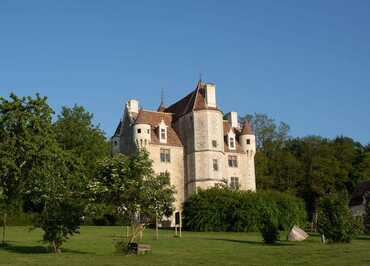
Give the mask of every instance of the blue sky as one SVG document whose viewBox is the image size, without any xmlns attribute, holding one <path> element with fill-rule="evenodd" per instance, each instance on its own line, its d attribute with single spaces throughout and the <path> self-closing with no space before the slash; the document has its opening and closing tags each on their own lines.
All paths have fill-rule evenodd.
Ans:
<svg viewBox="0 0 370 266">
<path fill-rule="evenodd" d="M 30 95 L 38 92 L 49 97 L 49 102 L 57 112 L 61 106 L 77 103 L 84 106 L 94 114 L 96 121 L 110 137 L 122 113 L 124 104 L 130 97 L 139 99 L 141 106 L 148 109 L 156 109 L 159 103 L 161 87 L 165 92 L 165 102 L 171 103 L 185 95 L 194 88 L 201 72 L 204 80 L 217 83 L 217 102 L 224 111 L 236 111 L 240 114 L 259 112 L 265 113 L 279 121 L 284 121 L 290 125 L 292 136 L 304 136 L 313 134 L 331 137 L 343 134 L 351 137 L 365 144 L 370 142 L 370 1 L 313 0 L 307 1 L 215 1 L 95 1 L 91 0 L 49 1 L 32 1 L 0 0 L 0 96 L 6 96 L 11 92 L 21 95 Z"/>
</svg>

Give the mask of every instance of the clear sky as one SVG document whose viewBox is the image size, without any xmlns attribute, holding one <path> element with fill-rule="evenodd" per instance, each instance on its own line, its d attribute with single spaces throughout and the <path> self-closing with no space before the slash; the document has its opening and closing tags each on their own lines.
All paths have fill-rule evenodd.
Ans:
<svg viewBox="0 0 370 266">
<path fill-rule="evenodd" d="M 218 104 L 225 111 L 236 111 L 241 115 L 246 113 L 263 112 L 279 121 L 284 121 L 290 125 L 292 136 L 304 136 L 313 134 L 331 137 L 343 134 L 349 136 L 366 144 L 370 142 L 370 0 L 363 0 L 257 1 L 218 0 L 178 1 L 122 1 L 74 0 L 58 1 L 0 0 L 0 95 L 6 96 L 11 92 L 21 95 L 30 95 L 38 92 L 49 97 L 50 103 L 57 112 L 62 105 L 81 104 L 94 114 L 95 120 L 110 137 L 122 114 L 124 103 L 130 98 L 137 98 L 143 108 L 154 109 L 159 105 L 161 87 L 165 92 L 165 103 L 171 103 L 193 90 L 201 72 L 205 81 L 216 82 Z"/>
</svg>

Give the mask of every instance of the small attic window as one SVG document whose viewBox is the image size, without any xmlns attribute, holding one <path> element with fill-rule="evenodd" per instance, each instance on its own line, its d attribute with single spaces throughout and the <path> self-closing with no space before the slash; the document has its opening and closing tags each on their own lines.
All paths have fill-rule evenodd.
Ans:
<svg viewBox="0 0 370 266">
<path fill-rule="evenodd" d="M 215 148 L 217 148 L 217 141 L 216 140 L 212 140 L 212 146 Z"/>
<path fill-rule="evenodd" d="M 235 141 L 234 137 L 230 137 L 229 140 L 229 145 L 231 149 L 235 149 Z"/>
<path fill-rule="evenodd" d="M 137 133 L 140 134 L 141 133 L 141 129 L 139 129 L 141 128 L 137 129 Z"/>
<path fill-rule="evenodd" d="M 251 143 L 250 139 L 247 139 L 246 142 L 246 144 L 250 144 Z"/>
<path fill-rule="evenodd" d="M 160 124 L 159 125 L 158 131 L 160 143 L 166 143 L 167 141 L 167 136 L 168 132 L 167 127 L 163 120 L 162 120 Z"/>
<path fill-rule="evenodd" d="M 161 139 L 164 139 L 162 140 L 166 139 L 166 129 L 165 128 L 161 128 Z"/>
</svg>

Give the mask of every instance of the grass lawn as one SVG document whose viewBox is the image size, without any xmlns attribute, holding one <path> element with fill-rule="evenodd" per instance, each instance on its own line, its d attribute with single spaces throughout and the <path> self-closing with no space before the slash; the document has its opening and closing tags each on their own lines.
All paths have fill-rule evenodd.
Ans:
<svg viewBox="0 0 370 266">
<path fill-rule="evenodd" d="M 173 231 L 160 230 L 160 240 L 153 240 L 153 231 L 147 230 L 144 234 L 143 243 L 151 244 L 153 249 L 151 254 L 136 256 L 126 256 L 115 253 L 112 239 L 122 234 L 122 227 L 95 227 L 83 226 L 80 235 L 73 236 L 63 247 L 63 253 L 58 255 L 45 253 L 45 246 L 40 240 L 43 232 L 37 230 L 29 232 L 26 227 L 10 227 L 8 231 L 9 246 L 0 248 L 0 266 L 11 265 L 63 265 L 72 266 L 77 265 L 81 266 L 108 265 L 370 265 L 370 237 L 360 237 L 349 244 L 322 245 L 318 236 L 311 236 L 306 242 L 296 243 L 283 241 L 275 245 L 264 245 L 258 233 L 204 233 L 184 232 L 181 239 L 173 237 Z"/>
</svg>

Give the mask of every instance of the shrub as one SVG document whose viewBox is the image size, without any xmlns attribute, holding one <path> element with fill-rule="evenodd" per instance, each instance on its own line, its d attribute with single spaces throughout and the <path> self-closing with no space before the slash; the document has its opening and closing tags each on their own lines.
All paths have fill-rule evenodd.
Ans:
<svg viewBox="0 0 370 266">
<path fill-rule="evenodd" d="M 318 221 L 318 230 L 320 234 L 324 235 L 326 239 L 330 242 L 350 242 L 355 234 L 355 228 L 353 219 L 350 210 L 346 201 L 340 195 L 332 194 L 322 198 L 319 204 Z"/>
<path fill-rule="evenodd" d="M 276 223 L 277 228 L 283 230 L 288 230 L 294 224 L 302 225 L 305 221 L 306 216 L 303 201 L 289 195 L 277 192 L 258 192 L 236 191 L 220 187 L 216 187 L 205 190 L 199 190 L 198 194 L 193 194 L 184 204 L 184 219 L 183 224 L 186 229 L 194 231 L 230 231 L 243 232 L 257 231 L 261 229 L 261 223 L 260 214 L 267 208 L 274 208 Z"/>
<path fill-rule="evenodd" d="M 307 220 L 307 213 L 305 207 L 304 201 L 286 193 L 283 193 L 275 191 L 260 192 L 266 199 L 270 199 L 274 201 L 277 205 L 279 211 L 277 215 L 278 215 L 278 224 L 280 230 L 290 230 L 293 225 L 299 225 L 304 226 Z"/>
<path fill-rule="evenodd" d="M 279 240 L 279 229 L 278 212 L 278 208 L 275 202 L 269 201 L 271 202 L 266 201 L 264 206 L 263 207 L 260 211 L 259 217 L 260 221 L 259 220 L 260 227 L 259 229 L 263 238 L 264 242 L 270 244 L 274 243 Z"/>
</svg>

